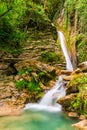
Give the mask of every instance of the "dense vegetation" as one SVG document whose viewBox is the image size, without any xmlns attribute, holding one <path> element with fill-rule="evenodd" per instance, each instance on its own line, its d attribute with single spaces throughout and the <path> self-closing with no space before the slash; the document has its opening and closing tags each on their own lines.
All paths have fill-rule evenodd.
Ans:
<svg viewBox="0 0 87 130">
<path fill-rule="evenodd" d="M 21 43 L 26 40 L 27 37 L 31 37 L 29 36 L 28 35 L 28 28 L 33 27 L 36 29 L 43 29 L 49 26 L 52 21 L 53 17 L 55 13 L 58 9 L 57 8 L 60 3 L 60 0 L 54 0 L 52 3 L 51 0 L 44 0 L 46 1 L 40 0 L 5 0 L 7 1 L 0 0 L 0 46 L 6 50 L 11 52 L 11 49 L 18 49 L 20 47 L 20 43 Z"/>
<path fill-rule="evenodd" d="M 73 80 L 69 82 L 68 86 L 68 90 L 67 93 L 76 93 L 75 98 L 71 101 L 69 105 L 66 109 L 69 111 L 73 111 L 77 113 L 79 114 L 77 115 L 85 115 L 87 118 L 87 75 L 81 74 L 80 75 L 76 75 L 73 79 Z"/>
<path fill-rule="evenodd" d="M 23 43 L 26 43 L 28 37 L 29 43 L 29 44 L 33 44 L 30 46 L 34 49 L 32 46 L 34 45 L 31 39 L 37 40 L 37 38 L 40 42 L 39 43 L 35 41 L 36 47 L 38 43 L 39 44 L 41 45 L 45 42 L 41 42 L 39 38 L 41 37 L 43 40 L 43 34 L 39 37 L 37 35 L 40 33 L 35 32 L 36 37 L 31 36 L 31 35 L 33 31 L 30 33 L 31 30 L 38 30 L 38 32 L 43 31 L 47 34 L 46 29 L 47 29 L 53 32 L 53 29 L 51 25 L 52 22 L 56 23 L 57 19 L 59 18 L 61 25 L 57 25 L 59 26 L 61 30 L 63 30 L 67 37 L 66 36 L 68 42 L 72 44 L 72 45 L 75 44 L 77 53 L 78 63 L 87 60 L 87 52 L 86 54 L 87 46 L 87 36 L 86 38 L 87 32 L 87 0 L 0 0 L 0 49 L 10 53 L 20 53 Z M 55 79 L 56 75 L 55 73 L 51 73 L 51 77 L 49 71 L 48 73 L 44 72 L 44 69 L 38 71 L 33 69 L 31 65 L 29 68 L 20 70 L 18 73 L 20 79 L 15 82 L 16 86 L 17 87 L 19 91 L 25 89 L 32 92 L 33 91 L 40 97 L 41 92 L 45 89 L 40 87 L 44 86 L 45 87 L 49 85 L 49 81 Z M 86 101 L 87 93 L 87 76 L 83 75 L 84 76 L 80 75 L 71 81 L 69 85 L 72 89 L 72 90 L 76 90 L 77 94 L 76 98 L 71 103 L 68 110 L 74 109 L 72 110 L 76 112 L 80 115 L 81 114 L 82 114 L 87 116 L 87 99 Z M 49 63 L 52 65 L 51 62 L 55 64 L 58 64 L 61 60 L 61 54 L 57 53 L 59 54 L 54 53 L 54 50 L 44 51 L 47 50 L 43 47 L 41 51 L 42 51 L 41 56 L 42 57 L 38 59 L 42 62 Z M 45 44 L 45 46 L 48 45 L 48 40 Z M 64 12 L 62 12 L 63 10 L 64 8 Z M 28 79 L 26 78 L 24 77 L 28 77 Z M 50 41 L 49 44 L 50 46 Z"/>
<path fill-rule="evenodd" d="M 87 60 L 86 50 L 87 48 L 87 37 L 86 39 L 87 31 L 87 0 L 66 0 L 65 6 L 65 10 L 64 15 L 65 23 L 64 23 L 66 28 L 68 28 L 69 34 L 71 33 L 75 33 L 74 34 L 74 35 L 73 40 L 69 41 L 72 42 L 70 41 L 75 41 L 77 51 L 78 55 L 77 58 L 78 56 L 78 62 L 83 62 L 81 61 Z M 73 35 L 73 34 L 70 34 L 72 35 Z"/>
</svg>

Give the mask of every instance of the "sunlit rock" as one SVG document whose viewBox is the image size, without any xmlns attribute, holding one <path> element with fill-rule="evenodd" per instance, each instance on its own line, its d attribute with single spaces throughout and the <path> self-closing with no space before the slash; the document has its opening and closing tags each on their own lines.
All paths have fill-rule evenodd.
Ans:
<svg viewBox="0 0 87 130">
<path fill-rule="evenodd" d="M 73 126 L 77 129 L 75 130 L 87 130 L 87 120 L 82 120 L 84 121 L 81 121 L 71 126 Z"/>
</svg>

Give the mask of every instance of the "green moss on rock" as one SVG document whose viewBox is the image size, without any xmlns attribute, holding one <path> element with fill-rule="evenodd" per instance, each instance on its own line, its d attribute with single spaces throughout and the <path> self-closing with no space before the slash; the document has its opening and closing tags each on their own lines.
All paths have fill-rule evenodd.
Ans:
<svg viewBox="0 0 87 130">
<path fill-rule="evenodd" d="M 83 116 L 87 117 L 87 75 L 83 74 L 79 74 L 75 76 L 67 85 L 67 90 L 66 88 L 67 95 L 64 97 L 58 100 L 58 104 L 59 102 L 64 108 L 67 112 L 74 112 L 78 114 L 79 115 L 85 115 Z"/>
</svg>

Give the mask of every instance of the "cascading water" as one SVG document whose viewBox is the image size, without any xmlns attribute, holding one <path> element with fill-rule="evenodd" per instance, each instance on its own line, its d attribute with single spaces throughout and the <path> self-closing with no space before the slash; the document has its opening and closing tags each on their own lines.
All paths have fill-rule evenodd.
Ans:
<svg viewBox="0 0 87 130">
<path fill-rule="evenodd" d="M 26 103 L 25 110 L 28 109 L 40 110 L 51 111 L 52 112 L 53 111 L 54 112 L 62 110 L 61 109 L 61 105 L 57 104 L 56 101 L 60 98 L 64 96 L 65 96 L 66 92 L 65 91 L 65 86 L 63 80 L 62 82 L 62 77 L 60 76 L 58 80 L 55 84 L 53 88 L 46 93 L 39 103 L 40 104 L 35 104 L 31 103 L 27 104 Z"/>
<path fill-rule="evenodd" d="M 33 103 L 26 104 L 25 109 L 24 107 L 25 111 L 27 109 L 42 110 L 45 110 L 48 111 L 46 110 L 51 111 L 59 111 L 61 110 L 61 106 L 55 102 L 57 101 L 57 100 L 62 97 L 65 96 L 66 92 L 65 91 L 64 81 L 63 83 L 62 78 L 60 75 L 59 78 L 52 89 L 47 92 L 42 99 L 38 104 L 31 104 Z M 63 51 L 65 58 L 66 62 L 66 66 L 67 70 L 73 70 L 73 66 L 70 59 L 67 49 L 64 42 L 65 41 L 63 33 L 59 31 L 58 34 L 60 39 L 61 47 Z"/>
<path fill-rule="evenodd" d="M 53 88 L 46 93 L 42 99 L 38 104 L 32 103 L 26 104 L 25 108 L 24 108 L 23 112 L 24 113 L 19 116 L 12 116 L 0 117 L 0 129 L 3 130 L 35 130 L 52 130 L 50 129 L 57 130 L 74 130 L 71 126 L 72 123 L 75 123 L 71 120 L 66 118 L 66 116 L 62 113 L 60 105 L 56 103 L 57 99 L 61 98 L 61 97 L 65 96 L 65 86 L 61 76 L 59 76 L 59 78 L 57 82 L 55 84 Z M 60 31 L 59 35 L 61 43 L 61 45 L 64 52 L 64 54 L 66 58 L 67 65 L 67 69 L 73 70 L 72 69 L 74 68 L 71 65 L 71 64 L 67 51 L 65 54 L 66 49 L 63 49 L 64 47 L 64 40 L 63 36 Z M 24 110 L 29 109 L 29 111 L 24 111 Z M 41 111 L 35 111 L 37 110 L 43 110 Z M 34 110 L 33 112 L 31 111 Z M 48 111 L 50 112 L 47 112 Z"/>
<path fill-rule="evenodd" d="M 49 106 L 53 105 L 54 107 L 56 104 L 56 100 L 66 95 L 65 94 L 64 84 L 62 80 L 62 79 L 61 75 L 58 80 L 55 84 L 53 88 L 46 93 L 42 99 L 39 104 L 41 104 Z"/>
<path fill-rule="evenodd" d="M 58 31 L 58 35 L 60 39 L 61 47 L 65 57 L 66 63 L 66 69 L 69 70 L 73 71 L 73 66 L 70 59 L 67 49 L 64 42 L 65 40 L 64 36 L 62 32 Z"/>
</svg>

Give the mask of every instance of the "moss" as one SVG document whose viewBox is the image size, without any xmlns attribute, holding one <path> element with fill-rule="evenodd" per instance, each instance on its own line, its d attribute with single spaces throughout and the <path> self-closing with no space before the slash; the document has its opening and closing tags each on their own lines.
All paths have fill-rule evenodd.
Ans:
<svg viewBox="0 0 87 130">
<path fill-rule="evenodd" d="M 82 89 L 83 89 L 85 85 L 86 88 L 87 82 L 87 76 L 84 74 L 78 74 L 80 75 L 76 75 L 73 79 L 73 80 L 70 81 L 67 85 L 67 94 L 71 93 L 78 92 Z"/>
<path fill-rule="evenodd" d="M 76 112 L 80 115 L 82 115 L 82 114 L 86 116 L 87 114 L 87 76 L 83 74 L 79 74 L 81 75 L 74 76 L 76 77 L 71 81 L 70 82 L 68 85 L 68 90 L 67 88 L 68 93 L 73 92 L 77 92 L 75 99 L 72 101 L 71 102 L 69 107 L 68 108 L 69 112 L 71 109 L 71 111 L 75 111 Z"/>
<path fill-rule="evenodd" d="M 76 42 L 76 46 L 78 55 L 78 62 L 82 62 L 87 60 L 86 49 L 87 51 L 87 38 L 82 38 L 81 40 L 81 37 L 79 37 Z"/>
<path fill-rule="evenodd" d="M 43 52 L 41 55 L 41 59 L 46 62 L 51 62 L 49 63 L 53 62 L 56 63 L 60 63 L 62 58 L 63 57 L 59 54 L 54 53 L 56 52 Z"/>
</svg>

